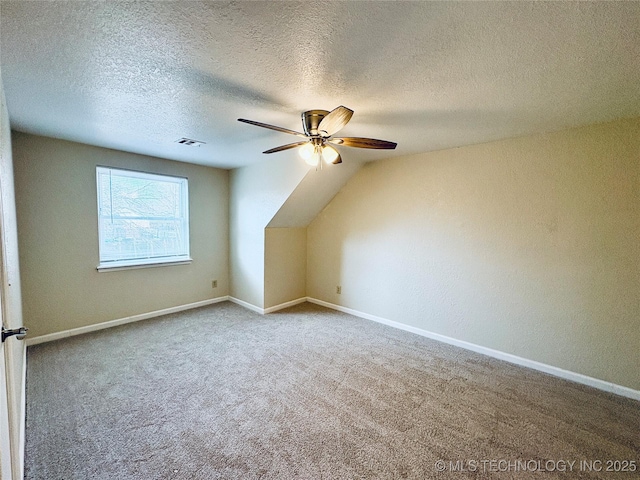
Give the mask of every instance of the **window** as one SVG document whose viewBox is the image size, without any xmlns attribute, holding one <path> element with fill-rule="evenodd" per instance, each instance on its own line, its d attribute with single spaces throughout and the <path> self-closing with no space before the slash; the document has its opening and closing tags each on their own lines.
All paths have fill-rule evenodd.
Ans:
<svg viewBox="0 0 640 480">
<path fill-rule="evenodd" d="M 99 249 L 99 262 L 98 270 L 126 267 L 172 263 L 184 263 L 190 261 L 189 246 L 188 183 L 186 178 L 175 177 L 102 167 L 96 167 L 97 185 Z"/>
</svg>

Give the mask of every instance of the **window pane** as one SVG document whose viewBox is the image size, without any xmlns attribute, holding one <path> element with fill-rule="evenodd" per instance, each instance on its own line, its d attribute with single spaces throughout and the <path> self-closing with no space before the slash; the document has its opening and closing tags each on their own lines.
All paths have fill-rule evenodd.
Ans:
<svg viewBox="0 0 640 480">
<path fill-rule="evenodd" d="M 189 252 L 188 203 L 187 180 L 183 178 L 156 175 L 98 167 L 97 171 L 99 219 L 100 255 L 100 263 L 118 262 L 120 266 L 126 261 L 152 260 L 156 259 L 177 260 L 188 258 Z"/>
</svg>

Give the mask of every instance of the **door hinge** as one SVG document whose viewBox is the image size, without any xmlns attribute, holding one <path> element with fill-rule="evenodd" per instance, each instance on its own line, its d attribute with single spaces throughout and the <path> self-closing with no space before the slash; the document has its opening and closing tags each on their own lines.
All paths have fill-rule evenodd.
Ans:
<svg viewBox="0 0 640 480">
<path fill-rule="evenodd" d="M 19 341 L 25 338 L 28 329 L 24 327 L 20 327 L 15 329 L 7 329 L 2 325 L 1 336 L 1 341 L 4 342 L 8 337 L 15 336 Z"/>
</svg>

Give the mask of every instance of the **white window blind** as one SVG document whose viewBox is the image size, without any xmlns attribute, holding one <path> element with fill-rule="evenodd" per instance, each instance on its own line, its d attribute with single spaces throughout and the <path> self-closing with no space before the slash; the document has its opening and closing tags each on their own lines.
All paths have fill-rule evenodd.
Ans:
<svg viewBox="0 0 640 480">
<path fill-rule="evenodd" d="M 99 253 L 99 270 L 104 269 L 190 261 L 189 241 L 188 183 L 186 178 L 161 175 L 103 167 L 97 167 L 96 174 L 97 178 Z"/>
</svg>

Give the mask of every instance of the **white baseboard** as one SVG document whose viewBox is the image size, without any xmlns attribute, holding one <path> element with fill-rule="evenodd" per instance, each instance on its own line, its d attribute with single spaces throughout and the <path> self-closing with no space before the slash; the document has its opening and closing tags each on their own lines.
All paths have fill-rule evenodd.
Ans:
<svg viewBox="0 0 640 480">
<path fill-rule="evenodd" d="M 26 339 L 26 346 L 34 345 L 125 324 L 221 302 L 228 300 L 255 312 L 261 314 L 270 313 L 302 303 L 306 301 L 349 314 L 406 331 L 438 341 L 459 347 L 518 365 L 536 370 L 612 393 L 640 401 L 640 391 L 571 371 L 489 348 L 404 324 L 310 297 L 304 297 L 264 309 L 231 296 L 224 296 L 216 298 L 141 314 L 87 326 Z M 20 448 L 20 457 L 24 457 L 24 444 Z M 24 377 L 22 396 L 25 396 Z M 21 432 L 22 443 L 25 433 Z"/>
<path fill-rule="evenodd" d="M 264 309 L 234 297 L 226 296 L 222 296 L 216 298 L 168 308 L 113 320 L 53 333 L 25 339 L 27 346 L 35 345 L 60 339 L 104 329 L 169 314 L 213 304 L 229 300 L 257 313 L 264 314 L 274 312 L 307 301 L 306 297 L 301 298 Z"/>
<path fill-rule="evenodd" d="M 256 306 L 252 304 L 231 296 L 229 296 L 228 300 L 241 306 L 255 312 L 260 314 L 264 314 L 266 312 L 263 308 Z"/>
<path fill-rule="evenodd" d="M 307 301 L 307 297 L 303 297 L 287 302 L 286 302 L 264 309 L 264 313 L 266 314 L 281 310 L 286 308 L 303 303 Z"/>
<path fill-rule="evenodd" d="M 262 315 L 270 313 L 290 307 L 307 301 L 307 297 L 303 297 L 267 308 L 265 309 L 252 304 L 234 297 L 229 297 L 230 301 L 248 309 Z"/>
<path fill-rule="evenodd" d="M 26 345 L 29 346 L 52 341 L 73 336 L 109 328 L 138 321 L 191 309 L 209 305 L 229 300 L 229 296 L 224 296 L 192 303 L 163 309 L 104 322 L 54 333 L 48 334 L 26 339 Z"/>
<path fill-rule="evenodd" d="M 640 401 L 640 391 L 571 371 L 489 348 L 404 324 L 317 299 L 308 297 L 306 301 L 339 311 L 423 336 L 438 341 L 459 347 L 511 363 L 543 372 L 558 377 L 596 388 L 605 391 Z"/>
</svg>

